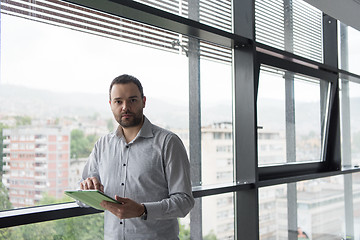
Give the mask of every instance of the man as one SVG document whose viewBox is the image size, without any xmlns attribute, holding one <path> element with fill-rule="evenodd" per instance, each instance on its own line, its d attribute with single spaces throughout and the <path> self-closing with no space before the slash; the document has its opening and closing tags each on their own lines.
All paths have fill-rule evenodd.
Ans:
<svg viewBox="0 0 360 240">
<path fill-rule="evenodd" d="M 105 239 L 119 239 L 126 240 L 130 239 L 169 240 L 178 239 L 179 229 L 177 218 L 186 216 L 194 205 L 194 201 L 191 190 L 190 169 L 188 158 L 184 147 L 180 139 L 173 133 L 152 124 L 143 114 L 146 101 L 140 81 L 135 77 L 128 75 L 121 75 L 112 81 L 109 92 L 111 110 L 119 126 L 116 131 L 100 138 L 97 142 L 84 168 L 82 176 L 83 180 L 80 185 L 81 189 L 97 189 L 116 199 L 120 204 L 103 201 L 101 205 L 106 209 L 105 213 L 104 230 Z"/>
</svg>

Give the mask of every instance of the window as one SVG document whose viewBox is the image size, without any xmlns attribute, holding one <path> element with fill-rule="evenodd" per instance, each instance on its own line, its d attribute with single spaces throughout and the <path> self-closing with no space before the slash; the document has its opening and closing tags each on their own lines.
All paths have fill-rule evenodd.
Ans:
<svg viewBox="0 0 360 240">
<path fill-rule="evenodd" d="M 112 123 L 110 129 L 106 128 L 107 124 L 113 117 L 108 105 L 108 86 L 113 78 L 123 73 L 135 74 L 141 80 L 148 100 L 145 115 L 154 123 L 174 131 L 188 131 L 188 73 L 187 59 L 185 55 L 137 45 L 118 40 L 27 19 L 9 14 L 9 4 L 5 2 L 1 16 L 2 65 L 0 97 L 4 102 L 1 115 L 5 119 L 13 118 L 5 112 L 12 112 L 16 118 L 32 119 L 24 125 L 7 125 L 4 129 L 5 135 L 9 136 L 8 151 L 11 155 L 4 161 L 8 166 L 3 177 L 3 183 L 8 189 L 17 188 L 27 188 L 41 190 L 40 194 L 15 198 L 10 195 L 11 207 L 18 208 L 47 203 L 46 194 L 61 201 L 68 201 L 60 192 L 69 188 L 68 176 L 65 172 L 71 171 L 72 162 L 89 155 L 95 140 L 100 136 L 114 129 Z M 36 174 L 23 172 L 10 164 L 16 160 L 11 153 L 20 155 L 35 166 Z M 78 152 L 70 153 L 75 150 L 70 136 L 74 128 L 85 135 L 77 140 L 78 148 L 84 143 L 88 145 Z M 36 185 L 19 184 L 25 175 L 32 178 Z M 59 163 L 64 171 L 56 172 Z M 18 168 L 26 168 L 22 161 Z M 176 115 L 168 114 L 176 109 Z M 76 177 L 78 182 L 82 175 L 78 174 Z M 33 201 L 21 201 L 28 197 Z M 162 73 L 154 75 L 154 70 Z M 88 141 L 92 135 L 96 136 L 91 138 L 93 142 Z M 188 138 L 182 140 L 188 143 Z M 22 58 L 17 57 L 21 52 Z M 137 67 L 142 66 L 141 72 Z M 51 191 L 56 187 L 58 191 Z"/>
<path fill-rule="evenodd" d="M 322 153 L 323 149 L 322 144 L 324 130 L 326 126 L 327 113 L 328 89 L 330 89 L 330 84 L 328 83 L 324 90 L 321 86 L 322 82 L 326 83 L 325 81 L 318 79 L 300 75 L 287 71 L 262 66 L 260 73 L 257 105 L 258 125 L 261 126 L 258 132 L 258 143 L 260 147 L 258 151 L 259 157 L 259 165 L 265 165 L 292 162 L 307 162 L 322 161 Z"/>
</svg>

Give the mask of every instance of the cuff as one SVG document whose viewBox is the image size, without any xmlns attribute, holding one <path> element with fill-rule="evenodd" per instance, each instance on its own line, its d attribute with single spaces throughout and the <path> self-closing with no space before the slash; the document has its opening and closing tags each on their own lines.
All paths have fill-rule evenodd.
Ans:
<svg viewBox="0 0 360 240">
<path fill-rule="evenodd" d="M 163 217 L 162 211 L 162 207 L 160 202 L 152 202 L 148 203 L 143 203 L 146 208 L 147 214 L 147 220 L 156 219 Z"/>
</svg>

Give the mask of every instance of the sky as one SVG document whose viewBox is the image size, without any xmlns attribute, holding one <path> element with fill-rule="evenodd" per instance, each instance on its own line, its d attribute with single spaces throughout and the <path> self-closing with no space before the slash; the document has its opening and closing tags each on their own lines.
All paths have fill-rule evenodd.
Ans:
<svg viewBox="0 0 360 240">
<path fill-rule="evenodd" d="M 69 29 L 27 20 L 22 18 L 1 14 L 1 76 L 0 83 L 17 85 L 62 92 L 76 92 L 107 93 L 109 84 L 113 78 L 124 73 L 132 74 L 142 81 L 146 96 L 176 102 L 182 105 L 188 103 L 188 60 L 186 56 L 97 36 Z M 205 60 L 201 60 L 201 93 L 203 104 L 231 103 L 232 85 L 232 71 L 230 65 Z M 263 72 L 260 82 L 259 97 L 283 100 L 285 97 L 283 85 L 284 79 Z M 319 88 L 311 83 L 300 83 L 296 84 L 296 99 L 302 101 L 319 101 Z M 350 28 L 349 33 L 350 71 L 356 71 L 358 63 L 356 59 L 360 59 L 360 48 L 357 43 L 360 42 L 360 33 Z M 358 91 L 353 91 L 352 96 L 359 95 Z"/>
<path fill-rule="evenodd" d="M 40 89 L 65 92 L 78 92 L 107 93 L 109 85 L 112 79 L 121 74 L 126 73 L 136 76 L 142 82 L 146 96 L 182 102 L 188 102 L 188 60 L 186 56 L 106 38 L 24 19 L 2 14 L 1 19 L 1 83 L 20 85 Z M 229 101 L 231 93 L 231 65 L 203 60 L 201 64 L 201 78 L 204 96 L 209 101 Z M 216 83 L 220 79 L 224 83 L 220 92 Z"/>
</svg>

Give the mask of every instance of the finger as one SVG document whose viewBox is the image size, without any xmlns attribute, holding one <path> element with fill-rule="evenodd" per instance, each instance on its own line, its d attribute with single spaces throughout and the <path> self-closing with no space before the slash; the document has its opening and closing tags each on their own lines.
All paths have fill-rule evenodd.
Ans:
<svg viewBox="0 0 360 240">
<path fill-rule="evenodd" d="M 123 198 L 116 195 L 115 196 L 115 200 L 123 204 L 125 204 L 128 200 L 128 198 Z"/>
<path fill-rule="evenodd" d="M 101 187 L 102 185 L 99 180 L 95 177 L 90 177 L 92 178 L 87 178 L 84 182 L 84 188 L 85 190 L 92 189 L 101 190 Z"/>
<path fill-rule="evenodd" d="M 88 190 L 89 189 L 87 180 L 85 180 L 81 182 L 80 185 L 80 189 L 83 190 Z"/>
<path fill-rule="evenodd" d="M 99 190 L 100 188 L 100 183 L 97 178 L 93 177 L 91 178 L 90 178 L 92 186 L 94 189 Z"/>
<path fill-rule="evenodd" d="M 93 187 L 94 188 L 97 190 L 103 191 L 103 186 L 100 182 L 96 177 L 95 177 L 91 178 L 91 179 Z"/>
<path fill-rule="evenodd" d="M 90 189 L 94 189 L 94 187 L 93 180 L 91 178 L 87 178 L 85 182 L 85 188 L 86 190 Z"/>
</svg>

